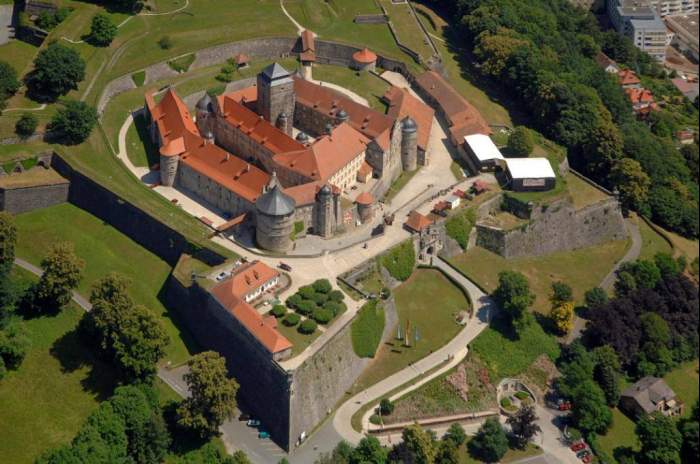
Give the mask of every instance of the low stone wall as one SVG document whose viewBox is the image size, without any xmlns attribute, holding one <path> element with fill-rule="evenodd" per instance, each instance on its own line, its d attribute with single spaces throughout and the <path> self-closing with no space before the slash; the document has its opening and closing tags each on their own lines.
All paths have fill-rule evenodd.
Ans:
<svg viewBox="0 0 700 464">
<path fill-rule="evenodd" d="M 195 60 L 189 68 L 193 70 L 221 63 L 241 53 L 258 58 L 279 58 L 289 56 L 294 53 L 296 44 L 299 39 L 290 37 L 272 37 L 268 38 L 260 38 L 225 44 L 204 49 L 197 52 Z"/>
<path fill-rule="evenodd" d="M 508 231 L 482 224 L 477 224 L 477 245 L 492 251 L 507 258 L 526 256 L 537 256 L 560 251 L 567 251 L 590 246 L 609 241 L 624 239 L 627 234 L 619 203 L 612 197 L 577 211 L 569 200 L 563 199 L 547 205 L 533 207 L 529 216 L 529 222 L 517 228 Z"/>
<path fill-rule="evenodd" d="M 5 211 L 15 214 L 22 213 L 66 202 L 68 200 L 69 188 L 69 180 L 64 182 L 45 185 L 39 185 L 15 188 L 4 188 L 0 187 L 0 211 Z"/>
</svg>

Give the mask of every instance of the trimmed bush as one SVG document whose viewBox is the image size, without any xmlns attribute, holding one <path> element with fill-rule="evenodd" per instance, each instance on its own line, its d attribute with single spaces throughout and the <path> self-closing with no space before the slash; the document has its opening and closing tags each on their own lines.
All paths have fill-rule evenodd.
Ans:
<svg viewBox="0 0 700 464">
<path fill-rule="evenodd" d="M 342 302 L 344 299 L 344 295 L 342 291 L 338 290 L 333 290 L 327 294 L 330 301 L 338 302 Z"/>
<path fill-rule="evenodd" d="M 297 292 L 297 294 L 301 296 L 301 298 L 309 300 L 313 299 L 314 296 L 316 292 L 315 291 L 313 287 L 309 285 L 305 286 L 301 286 Z"/>
<path fill-rule="evenodd" d="M 344 303 L 340 303 L 333 301 L 328 301 L 322 306 L 326 309 L 332 312 L 333 316 L 334 317 L 340 314 L 346 310 L 346 307 Z"/>
<path fill-rule="evenodd" d="M 305 319 L 307 320 L 302 321 L 298 328 L 298 331 L 303 334 L 312 334 L 316 331 L 317 327 L 317 323 L 313 320 L 309 319 Z"/>
<path fill-rule="evenodd" d="M 313 288 L 316 292 L 325 294 L 329 293 L 332 289 L 332 287 L 330 283 L 327 279 L 320 279 L 315 281 L 312 285 Z"/>
<path fill-rule="evenodd" d="M 173 47 L 173 42 L 169 35 L 165 35 L 167 36 L 163 36 L 159 39 L 158 44 L 162 50 L 167 50 Z"/>
<path fill-rule="evenodd" d="M 322 306 L 326 303 L 328 299 L 328 295 L 324 293 L 320 293 L 316 292 L 312 297 L 311 300 L 315 302 L 317 305 Z"/>
<path fill-rule="evenodd" d="M 390 250 L 382 259 L 382 263 L 392 277 L 398 280 L 403 281 L 407 280 L 412 273 L 415 266 L 415 253 L 412 242 L 408 240 Z"/>
<path fill-rule="evenodd" d="M 291 327 L 295 326 L 299 323 L 300 319 L 300 315 L 293 313 L 288 313 L 284 318 L 282 321 L 284 325 Z"/>
<path fill-rule="evenodd" d="M 287 314 L 287 310 L 285 306 L 281 305 L 274 305 L 271 311 L 271 314 L 277 318 L 283 317 Z"/>
<path fill-rule="evenodd" d="M 300 314 L 307 316 L 313 313 L 318 307 L 313 301 L 309 300 L 302 300 L 297 306 L 296 311 Z"/>
<path fill-rule="evenodd" d="M 38 125 L 38 119 L 32 114 L 28 113 L 24 113 L 16 123 L 15 126 L 15 131 L 17 135 L 24 139 L 34 134 Z"/>
<path fill-rule="evenodd" d="M 523 391 L 517 391 L 514 396 L 518 399 L 522 401 L 526 400 L 530 398 L 530 396 L 527 392 Z"/>
<path fill-rule="evenodd" d="M 512 410 L 513 408 L 512 402 L 511 402 L 510 398 L 506 397 L 505 397 L 501 399 L 500 403 L 501 407 L 502 407 L 507 410 Z"/>
<path fill-rule="evenodd" d="M 375 425 L 379 425 L 381 424 L 381 420 L 378 414 L 372 414 L 369 419 L 370 423 L 371 423 Z"/>
<path fill-rule="evenodd" d="M 317 308 L 313 313 L 312 318 L 317 322 L 321 324 L 325 324 L 329 322 L 333 319 L 334 315 L 332 311 L 326 308 Z"/>
<path fill-rule="evenodd" d="M 291 309 L 297 309 L 299 305 L 303 300 L 303 298 L 297 293 L 294 294 L 287 298 L 286 302 L 285 302 L 287 307 Z"/>
<path fill-rule="evenodd" d="M 392 414 L 393 411 L 395 406 L 394 403 L 387 398 L 383 398 L 380 402 L 379 409 L 384 416 Z"/>
</svg>

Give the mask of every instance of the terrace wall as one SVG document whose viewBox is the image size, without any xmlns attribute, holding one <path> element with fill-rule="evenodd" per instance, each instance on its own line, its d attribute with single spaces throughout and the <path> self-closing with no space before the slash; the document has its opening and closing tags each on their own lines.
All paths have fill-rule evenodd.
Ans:
<svg viewBox="0 0 700 464">
<path fill-rule="evenodd" d="M 66 202 L 68 200 L 69 182 L 66 180 L 65 182 L 46 185 L 39 185 L 15 188 L 0 188 L 0 211 L 6 211 L 13 214 L 18 214 Z"/>
</svg>

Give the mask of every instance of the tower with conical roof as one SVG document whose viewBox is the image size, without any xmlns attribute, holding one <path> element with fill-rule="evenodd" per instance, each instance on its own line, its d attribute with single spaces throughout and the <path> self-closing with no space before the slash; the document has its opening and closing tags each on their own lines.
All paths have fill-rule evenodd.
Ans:
<svg viewBox="0 0 700 464">
<path fill-rule="evenodd" d="M 295 101 L 294 85 L 293 80 L 289 72 L 279 64 L 275 62 L 264 69 L 257 77 L 257 107 L 258 113 L 269 122 L 285 131 L 288 135 L 292 135 L 292 127 L 291 120 L 294 113 Z M 282 115 L 288 117 L 287 121 L 279 121 Z M 283 122 L 286 123 L 281 127 Z"/>
<path fill-rule="evenodd" d="M 294 199 L 284 193 L 280 185 L 275 172 L 262 195 L 255 202 L 256 216 L 256 240 L 259 247 L 266 250 L 278 252 L 284 252 L 290 248 L 294 217 L 296 205 Z"/>
<path fill-rule="evenodd" d="M 401 123 L 401 160 L 403 170 L 410 172 L 416 170 L 417 166 L 417 124 L 410 116 L 406 116 Z"/>
</svg>

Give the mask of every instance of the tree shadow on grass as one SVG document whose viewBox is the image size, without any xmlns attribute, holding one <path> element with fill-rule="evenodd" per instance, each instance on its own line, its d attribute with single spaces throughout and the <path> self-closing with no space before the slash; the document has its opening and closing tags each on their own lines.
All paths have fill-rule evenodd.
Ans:
<svg viewBox="0 0 700 464">
<path fill-rule="evenodd" d="M 490 327 L 497 332 L 510 341 L 516 341 L 520 338 L 515 329 L 507 317 L 501 312 L 493 317 L 490 323 Z"/>
<path fill-rule="evenodd" d="M 103 401 L 109 398 L 117 384 L 117 375 L 114 368 L 96 358 L 92 351 L 94 347 L 87 346 L 80 337 L 78 329 L 74 329 L 64 334 L 54 342 L 49 351 L 51 355 L 60 362 L 62 373 L 71 373 L 81 369 L 87 368 L 86 374 L 81 380 L 81 384 L 84 390 L 94 394 L 99 401 Z"/>
</svg>

